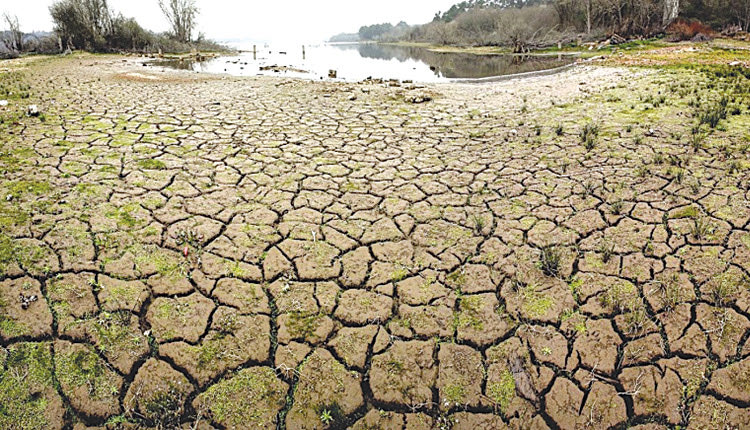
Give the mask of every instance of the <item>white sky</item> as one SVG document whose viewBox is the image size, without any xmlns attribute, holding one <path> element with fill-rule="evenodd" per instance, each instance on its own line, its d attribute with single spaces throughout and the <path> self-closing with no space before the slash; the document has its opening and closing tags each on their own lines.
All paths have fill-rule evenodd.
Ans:
<svg viewBox="0 0 750 430">
<path fill-rule="evenodd" d="M 216 40 L 237 39 L 253 40 L 320 41 L 340 32 L 356 32 L 360 26 L 385 22 L 397 23 L 402 20 L 410 24 L 419 24 L 429 22 L 437 11 L 443 11 L 460 0 L 245 0 L 195 0 L 199 8 L 198 29 L 208 37 Z M 0 12 L 9 12 L 18 16 L 21 28 L 24 32 L 52 30 L 52 24 L 47 7 L 55 0 L 0 0 Z M 157 0 L 109 0 L 110 8 L 128 17 L 134 17 L 144 28 L 155 31 L 167 31 L 167 24 L 160 11 Z M 6 27 L 2 22 L 0 29 Z"/>
</svg>

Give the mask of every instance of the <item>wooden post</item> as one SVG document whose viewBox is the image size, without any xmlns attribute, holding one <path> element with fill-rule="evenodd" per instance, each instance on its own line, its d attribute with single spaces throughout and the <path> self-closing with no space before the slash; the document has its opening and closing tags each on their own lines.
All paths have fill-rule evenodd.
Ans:
<svg viewBox="0 0 750 430">
<path fill-rule="evenodd" d="M 303 44 L 302 47 L 302 52 L 303 60 L 307 59 L 306 58 L 305 46 Z"/>
<path fill-rule="evenodd" d="M 253 45 L 253 59 L 256 60 L 256 45 Z"/>
</svg>

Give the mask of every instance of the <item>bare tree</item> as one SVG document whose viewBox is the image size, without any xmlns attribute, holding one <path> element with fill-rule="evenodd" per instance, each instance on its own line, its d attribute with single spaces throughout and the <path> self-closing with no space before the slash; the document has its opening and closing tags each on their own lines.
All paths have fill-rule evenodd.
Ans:
<svg viewBox="0 0 750 430">
<path fill-rule="evenodd" d="M 17 16 L 12 16 L 6 12 L 2 16 L 8 27 L 9 31 L 7 36 L 3 38 L 3 42 L 9 50 L 19 52 L 23 50 L 23 34 L 20 30 L 19 22 Z"/>
<path fill-rule="evenodd" d="M 535 48 L 549 44 L 561 37 L 557 29 L 559 20 L 559 16 L 554 8 L 545 6 L 533 6 L 520 8 L 509 8 L 504 10 L 498 15 L 497 34 L 501 44 L 512 47 L 514 53 L 525 53 Z"/>
<path fill-rule="evenodd" d="M 195 25 L 195 20 L 198 10 L 195 4 L 195 0 L 159 0 L 160 8 L 170 24 L 175 38 L 180 41 L 186 43 L 190 42 Z"/>
<path fill-rule="evenodd" d="M 662 24 L 665 26 L 669 25 L 679 14 L 679 10 L 680 0 L 664 0 L 664 8 Z"/>
<path fill-rule="evenodd" d="M 734 16 L 737 21 L 738 25 L 745 31 L 750 31 L 750 0 L 735 0 L 731 7 Z"/>
<path fill-rule="evenodd" d="M 446 23 L 442 21 L 434 21 L 427 25 L 425 35 L 426 38 L 434 43 L 444 45 L 448 44 L 455 39 L 455 33 L 452 28 L 453 27 L 450 23 Z"/>
</svg>

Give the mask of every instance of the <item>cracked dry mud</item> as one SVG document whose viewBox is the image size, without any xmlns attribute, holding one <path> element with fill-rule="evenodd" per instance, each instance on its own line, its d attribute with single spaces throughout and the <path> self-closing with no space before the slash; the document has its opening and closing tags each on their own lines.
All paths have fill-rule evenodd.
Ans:
<svg viewBox="0 0 750 430">
<path fill-rule="evenodd" d="M 717 96 L 711 77 L 697 70 L 579 67 L 558 75 L 480 85 L 393 86 L 371 82 L 354 84 L 210 76 L 146 69 L 129 58 L 84 55 L 14 64 L 6 74 L 20 74 L 46 117 L 3 121 L 0 195 L 0 428 L 111 428 L 466 429 L 747 428 L 750 424 L 750 322 L 747 127 L 750 123 L 746 93 L 729 102 L 741 108 L 695 144 L 692 100 L 700 93 L 702 105 Z M 590 149 L 580 135 L 592 122 L 599 126 Z M 430 94 L 431 103 L 408 103 L 413 94 Z M 2 115 L 26 109 L 19 98 Z"/>
</svg>

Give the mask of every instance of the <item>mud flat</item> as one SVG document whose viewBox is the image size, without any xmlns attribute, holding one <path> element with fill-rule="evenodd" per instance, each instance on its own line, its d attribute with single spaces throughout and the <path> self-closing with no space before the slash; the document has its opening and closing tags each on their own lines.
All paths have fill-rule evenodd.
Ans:
<svg viewBox="0 0 750 430">
<path fill-rule="evenodd" d="M 418 429 L 745 428 L 750 426 L 750 331 L 748 161 L 750 113 L 747 72 L 742 66 L 632 67 L 639 57 L 573 68 L 560 74 L 484 84 L 333 83 L 263 77 L 239 78 L 145 68 L 132 57 L 76 55 L 0 63 L 0 98 L 10 101 L 0 112 L 0 428 L 29 429 L 155 428 Z M 29 104 L 37 104 L 40 116 L 25 115 Z"/>
</svg>

